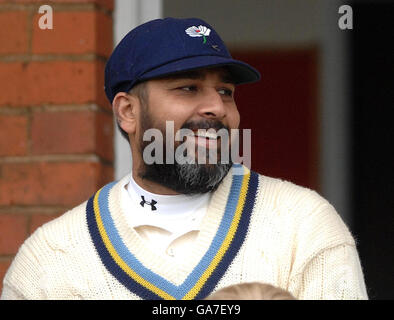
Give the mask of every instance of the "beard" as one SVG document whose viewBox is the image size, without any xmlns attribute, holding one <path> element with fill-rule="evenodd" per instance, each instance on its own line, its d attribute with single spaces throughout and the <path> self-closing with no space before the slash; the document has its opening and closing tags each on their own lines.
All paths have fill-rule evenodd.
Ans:
<svg viewBox="0 0 394 320">
<path fill-rule="evenodd" d="M 187 195 L 200 194 L 215 191 L 228 173 L 232 166 L 232 162 L 230 158 L 226 163 L 219 162 L 214 164 L 210 163 L 179 163 L 175 159 L 174 163 L 165 163 L 161 164 L 157 163 L 148 164 L 144 162 L 142 167 L 139 171 L 139 176 L 144 179 L 160 184 L 178 193 Z M 227 129 L 219 120 L 203 120 L 201 121 L 188 121 L 180 129 L 188 129 L 192 130 L 213 128 L 214 130 Z M 154 128 L 152 121 L 147 112 L 144 112 L 141 118 L 141 138 L 146 129 Z M 140 153 L 142 156 L 144 148 L 151 142 L 145 141 L 141 141 L 139 145 Z M 168 147 L 163 141 L 163 151 Z M 162 134 L 166 133 L 161 130 Z"/>
</svg>

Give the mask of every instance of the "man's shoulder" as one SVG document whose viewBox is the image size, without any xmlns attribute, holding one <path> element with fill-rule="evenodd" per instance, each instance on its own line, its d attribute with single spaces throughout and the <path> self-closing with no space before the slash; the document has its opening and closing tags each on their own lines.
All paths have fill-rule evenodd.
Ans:
<svg viewBox="0 0 394 320">
<path fill-rule="evenodd" d="M 81 226 L 86 226 L 86 208 L 89 200 L 94 197 L 95 194 L 107 186 L 111 186 L 111 189 L 115 191 L 116 194 L 119 190 L 119 186 L 125 181 L 127 181 L 128 175 L 123 178 L 119 180 L 112 181 L 105 185 L 95 191 L 89 199 L 87 199 L 78 205 L 68 210 L 58 217 L 44 224 L 36 230 L 39 232 L 44 233 L 56 233 L 64 234 L 64 232 L 69 232 L 73 230 L 78 231 Z M 116 186 L 116 187 L 112 189 L 112 186 Z"/>
<path fill-rule="evenodd" d="M 268 209 L 277 217 L 281 216 L 284 219 L 288 219 L 298 224 L 312 223 L 317 224 L 322 221 L 335 225 L 342 228 L 347 229 L 340 215 L 329 201 L 318 192 L 312 189 L 284 179 L 271 177 L 265 175 L 259 174 L 259 187 L 258 202 L 262 208 Z"/>
<path fill-rule="evenodd" d="M 53 249 L 61 249 L 66 246 L 72 246 L 74 242 L 80 241 L 80 236 L 87 231 L 86 224 L 86 208 L 87 200 L 82 203 L 67 211 L 58 217 L 42 225 L 35 230 L 25 242 L 24 245 L 31 245 L 38 244 L 41 248 L 45 243 Z"/>
<path fill-rule="evenodd" d="M 42 297 L 41 279 L 52 279 L 54 283 L 61 278 L 55 274 L 59 272 L 65 273 L 65 269 L 71 270 L 70 265 L 74 262 L 82 264 L 91 258 L 91 253 L 94 252 L 87 226 L 86 215 L 86 209 L 87 201 L 84 202 L 66 212 L 60 216 L 44 224 L 36 229 L 24 242 L 20 247 L 6 274 L 4 282 L 11 291 L 20 292 L 21 296 L 33 298 Z"/>
<path fill-rule="evenodd" d="M 259 199 L 257 200 L 259 205 L 259 212 L 264 214 L 270 221 L 275 221 L 285 231 L 285 226 L 290 227 L 298 234 L 307 236 L 315 233 L 319 235 L 323 242 L 335 237 L 335 242 L 354 244 L 354 240 L 349 229 L 338 212 L 330 202 L 316 191 L 314 190 L 283 179 L 271 177 L 259 174 L 260 186 Z"/>
<path fill-rule="evenodd" d="M 36 236 L 45 236 L 46 239 L 50 238 L 51 241 L 68 243 L 75 239 L 79 239 L 82 235 L 85 236 L 88 232 L 86 211 L 89 200 L 93 198 L 99 191 L 107 187 L 110 187 L 112 195 L 120 195 L 120 187 L 126 182 L 130 175 L 126 175 L 126 176 L 118 180 L 111 181 L 94 192 L 91 197 L 78 205 L 65 212 L 58 217 L 40 226 L 35 232 Z"/>
<path fill-rule="evenodd" d="M 85 201 L 74 207 L 66 211 L 58 217 L 42 225 L 40 228 L 44 230 L 54 229 L 58 229 L 69 225 L 74 226 L 79 224 L 84 217 L 86 212 L 86 207 L 88 200 L 85 200 Z"/>
<path fill-rule="evenodd" d="M 262 208 L 278 211 L 287 211 L 287 209 L 292 208 L 292 211 L 297 208 L 302 207 L 301 213 L 308 213 L 319 207 L 325 206 L 332 207 L 328 200 L 323 197 L 316 191 L 305 186 L 302 186 L 291 181 L 281 178 L 269 176 L 247 168 L 243 166 L 243 174 L 247 173 L 251 173 L 251 179 L 249 182 L 249 186 L 254 186 L 249 190 L 256 190 L 256 194 L 253 198 L 254 204 L 254 208 L 258 210 Z M 232 180 L 234 183 L 234 177 L 237 176 L 239 171 L 232 171 L 232 174 L 225 178 L 223 185 L 227 187 L 229 193 Z M 233 180 L 230 179 L 232 175 Z"/>
<path fill-rule="evenodd" d="M 331 206 L 328 200 L 318 193 L 317 191 L 305 186 L 302 186 L 296 183 L 286 179 L 269 176 L 256 172 L 259 178 L 259 190 L 261 195 L 263 193 L 265 197 L 269 196 L 273 202 L 277 205 L 289 206 L 296 207 L 300 205 L 303 206 L 308 206 L 312 209 L 318 206 Z"/>
</svg>

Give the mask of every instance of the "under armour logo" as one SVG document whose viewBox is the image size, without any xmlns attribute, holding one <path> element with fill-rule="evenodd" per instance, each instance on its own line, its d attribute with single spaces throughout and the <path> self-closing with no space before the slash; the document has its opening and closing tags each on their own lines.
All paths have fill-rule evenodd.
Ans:
<svg viewBox="0 0 394 320">
<path fill-rule="evenodd" d="M 141 200 L 140 204 L 143 208 L 145 204 L 149 205 L 151 206 L 151 210 L 153 211 L 158 209 L 157 208 L 156 209 L 155 204 L 157 204 L 157 201 L 156 201 L 152 199 L 152 200 L 153 201 L 149 202 L 145 200 L 144 196 L 141 196 L 142 202 Z"/>
</svg>

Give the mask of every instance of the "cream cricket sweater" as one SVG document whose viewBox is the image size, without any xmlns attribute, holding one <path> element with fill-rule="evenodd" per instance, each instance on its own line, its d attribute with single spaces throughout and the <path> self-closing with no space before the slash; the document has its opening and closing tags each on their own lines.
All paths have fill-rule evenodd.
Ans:
<svg viewBox="0 0 394 320">
<path fill-rule="evenodd" d="M 120 202 L 121 188 L 128 182 L 129 176 L 105 186 L 87 201 L 38 229 L 22 244 L 4 279 L 1 299 L 201 299 L 220 288 L 237 283 L 257 281 L 274 285 L 289 291 L 298 299 L 368 299 L 360 263 L 353 237 L 332 206 L 315 192 L 288 182 L 256 174 L 243 167 L 236 166 L 225 178 L 211 199 L 208 210 L 201 223 L 200 231 L 181 262 L 151 249 L 133 228 L 128 227 Z M 242 175 L 235 174 L 235 169 L 244 171 Z"/>
</svg>

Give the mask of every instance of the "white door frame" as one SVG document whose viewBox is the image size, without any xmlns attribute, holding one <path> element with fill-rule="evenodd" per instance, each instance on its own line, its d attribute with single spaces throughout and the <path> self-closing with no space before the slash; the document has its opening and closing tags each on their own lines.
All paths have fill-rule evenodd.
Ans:
<svg viewBox="0 0 394 320">
<path fill-rule="evenodd" d="M 113 24 L 114 46 L 116 46 L 120 41 L 130 30 L 147 21 L 158 18 L 162 18 L 162 0 L 115 0 L 115 6 L 113 14 Z M 115 179 L 117 180 L 131 172 L 132 161 L 129 143 L 121 136 L 114 118 L 114 159 Z"/>
</svg>

